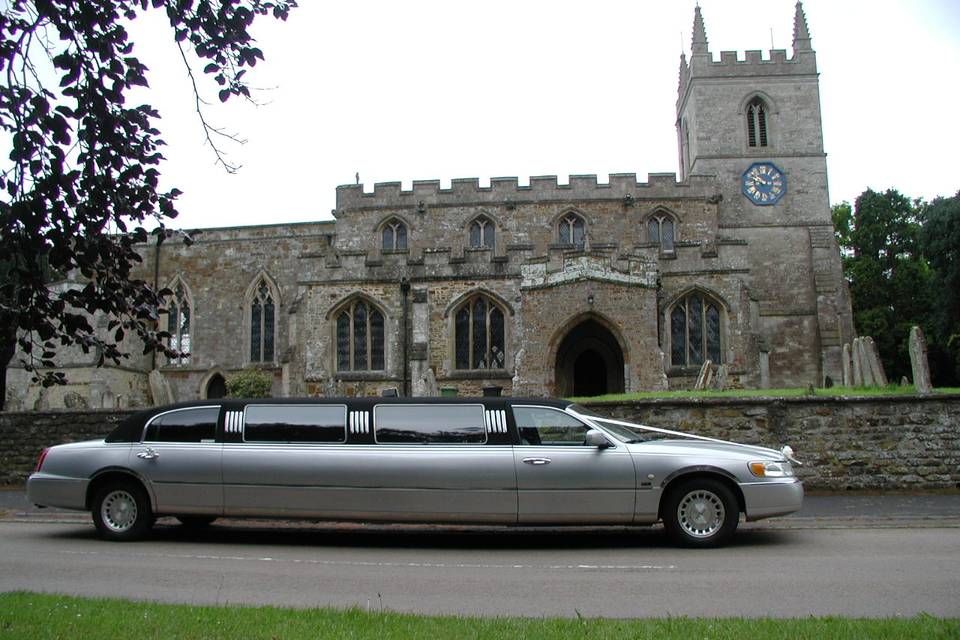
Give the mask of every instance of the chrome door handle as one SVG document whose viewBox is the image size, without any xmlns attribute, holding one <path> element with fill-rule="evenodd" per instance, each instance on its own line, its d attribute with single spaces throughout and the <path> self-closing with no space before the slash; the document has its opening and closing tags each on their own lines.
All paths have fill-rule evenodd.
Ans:
<svg viewBox="0 0 960 640">
<path fill-rule="evenodd" d="M 142 459 L 149 460 L 155 459 L 159 457 L 159 455 L 156 451 L 151 448 L 147 448 L 147 449 L 138 453 L 137 457 Z"/>
<path fill-rule="evenodd" d="M 528 457 L 530 458 L 525 458 L 521 461 L 524 463 L 537 466 L 546 465 L 551 463 L 551 459 L 547 458 L 537 457 Z"/>
</svg>

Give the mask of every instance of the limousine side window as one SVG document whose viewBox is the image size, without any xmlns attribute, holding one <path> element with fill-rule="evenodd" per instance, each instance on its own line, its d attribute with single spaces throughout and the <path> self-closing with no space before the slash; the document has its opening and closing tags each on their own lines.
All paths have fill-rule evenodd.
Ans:
<svg viewBox="0 0 960 640">
<path fill-rule="evenodd" d="M 374 408 L 375 435 L 377 443 L 404 444 L 484 444 L 486 440 L 486 431 L 483 405 L 379 405 Z"/>
<path fill-rule="evenodd" d="M 584 445 L 588 427 L 568 414 L 557 410 L 540 407 L 514 407 L 513 412 L 520 436 L 522 444 L 531 445 Z"/>
<path fill-rule="evenodd" d="M 220 408 L 216 407 L 204 407 L 172 411 L 158 416 L 148 424 L 143 441 L 156 442 L 179 442 L 188 443 L 192 442 L 213 441 L 216 436 L 216 429 Z"/>
<path fill-rule="evenodd" d="M 247 405 L 244 417 L 244 441 L 249 442 L 294 443 L 341 443 L 346 441 L 346 405 Z"/>
</svg>

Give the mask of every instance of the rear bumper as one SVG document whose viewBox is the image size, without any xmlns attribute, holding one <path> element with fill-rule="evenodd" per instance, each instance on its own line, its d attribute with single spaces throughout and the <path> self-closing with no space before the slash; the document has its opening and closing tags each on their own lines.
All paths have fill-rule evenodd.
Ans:
<svg viewBox="0 0 960 640">
<path fill-rule="evenodd" d="M 72 478 L 41 473 L 33 473 L 26 482 L 27 494 L 30 502 L 40 506 L 79 510 L 86 510 L 86 492 L 89 481 L 85 479 Z"/>
<path fill-rule="evenodd" d="M 804 492 L 802 482 L 795 478 L 782 482 L 747 483 L 740 485 L 745 501 L 746 519 L 750 521 L 797 512 L 802 506 Z"/>
</svg>

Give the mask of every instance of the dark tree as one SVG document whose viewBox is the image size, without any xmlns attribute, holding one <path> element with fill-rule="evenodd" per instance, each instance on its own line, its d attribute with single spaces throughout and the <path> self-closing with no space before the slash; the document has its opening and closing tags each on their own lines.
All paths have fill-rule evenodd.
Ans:
<svg viewBox="0 0 960 640">
<path fill-rule="evenodd" d="M 960 384 L 960 192 L 953 197 L 947 198 L 939 197 L 928 203 L 922 208 L 923 228 L 920 238 L 924 254 L 935 273 L 935 280 L 938 292 L 937 300 L 933 311 L 935 347 L 930 355 L 939 361 L 932 371 L 936 384 L 943 386 L 955 386 Z"/>
<path fill-rule="evenodd" d="M 148 104 L 129 106 L 126 95 L 135 86 L 147 86 L 147 68 L 138 60 L 124 24 L 149 10 L 164 11 L 170 26 L 171 46 L 179 47 L 192 81 L 194 76 L 188 61 L 196 57 L 219 86 L 219 100 L 250 95 L 243 74 L 264 57 L 248 30 L 256 19 L 265 16 L 285 20 L 295 0 L 8 0 L 0 19 L 0 127 L 10 152 L 0 168 L 0 371 L 0 409 L 6 396 L 5 372 L 19 345 L 25 366 L 47 385 L 63 381 L 62 375 L 40 370 L 52 366 L 57 348 L 74 345 L 97 354 L 99 364 L 124 358 L 118 344 L 128 332 L 140 336 L 146 350 L 171 354 L 156 326 L 165 292 L 155 290 L 146 282 L 132 277 L 132 268 L 140 259 L 135 247 L 150 237 L 144 225 L 152 226 L 156 243 L 167 236 L 163 223 L 176 216 L 177 190 L 161 191 L 158 186 L 163 143 L 157 125 L 159 114 Z M 58 275 L 77 271 L 87 284 L 77 289 L 55 289 L 49 285 Z M 108 315 L 110 337 L 98 336 L 89 320 L 95 313 Z M 209 142 L 219 133 L 204 120 L 197 95 L 198 111 Z M 231 169 L 213 143 L 217 160 Z"/>
<path fill-rule="evenodd" d="M 847 202 L 833 207 L 835 230 L 842 250 L 844 272 L 850 284 L 855 326 L 859 334 L 871 336 L 876 342 L 888 376 L 895 380 L 904 375 L 911 375 L 907 340 L 911 326 L 920 325 L 929 334 L 931 327 L 931 312 L 937 297 L 932 272 L 923 255 L 919 238 L 921 229 L 918 205 L 894 189 L 881 193 L 869 189 L 858 197 L 852 210 Z"/>
</svg>

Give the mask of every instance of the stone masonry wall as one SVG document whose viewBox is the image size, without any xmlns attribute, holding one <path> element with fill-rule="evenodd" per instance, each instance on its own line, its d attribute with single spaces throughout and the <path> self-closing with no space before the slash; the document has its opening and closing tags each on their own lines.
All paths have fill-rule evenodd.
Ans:
<svg viewBox="0 0 960 640">
<path fill-rule="evenodd" d="M 669 399 L 599 404 L 593 407 L 604 415 L 690 433 L 779 448 L 784 444 L 790 444 L 804 465 L 797 470 L 809 489 L 939 489 L 960 487 L 960 396 L 907 396 L 887 398 L 777 398 L 673 400 Z M 0 483 L 21 483 L 30 474 L 42 448 L 53 444 L 103 437 L 131 411 L 94 411 L 0 413 Z"/>
<path fill-rule="evenodd" d="M 592 409 L 611 417 L 694 434 L 775 448 L 789 444 L 804 464 L 796 470 L 808 488 L 829 489 L 935 489 L 960 487 L 960 396 L 899 396 L 883 398 L 757 398 L 743 399 L 707 398 L 692 400 L 655 400 L 593 405 Z"/>
</svg>

